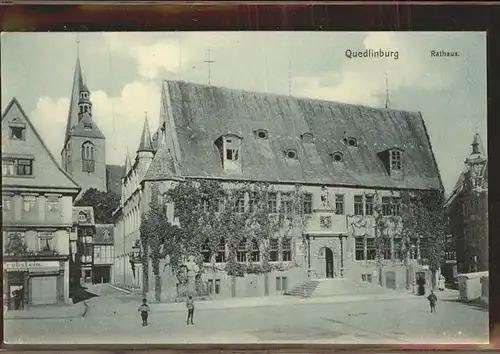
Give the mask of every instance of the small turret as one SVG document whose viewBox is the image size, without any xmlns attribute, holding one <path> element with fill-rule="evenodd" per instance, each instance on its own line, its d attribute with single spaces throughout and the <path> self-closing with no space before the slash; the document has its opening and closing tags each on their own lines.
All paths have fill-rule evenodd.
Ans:
<svg viewBox="0 0 500 354">
<path fill-rule="evenodd" d="M 138 168 L 138 175 L 140 181 L 146 173 L 152 160 L 154 156 L 154 150 L 152 141 L 150 131 L 147 115 L 147 112 L 145 118 L 141 138 L 137 152 Z"/>
<path fill-rule="evenodd" d="M 80 85 L 80 92 L 78 104 L 79 109 L 78 113 L 79 121 L 81 120 L 84 114 L 88 114 L 91 118 L 92 116 L 92 104 L 90 100 L 90 92 L 88 88 L 84 82 L 81 78 Z"/>
</svg>

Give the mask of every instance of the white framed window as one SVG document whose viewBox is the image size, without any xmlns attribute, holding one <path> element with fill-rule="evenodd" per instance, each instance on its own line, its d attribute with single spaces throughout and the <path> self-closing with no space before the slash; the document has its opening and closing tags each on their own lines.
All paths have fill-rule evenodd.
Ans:
<svg viewBox="0 0 500 354">
<path fill-rule="evenodd" d="M 241 193 L 240 194 L 236 196 L 235 207 L 235 212 L 238 213 L 244 213 L 245 211 L 245 204 L 244 195 L 245 194 Z"/>
<path fill-rule="evenodd" d="M 55 239 L 55 235 L 51 232 L 39 232 L 38 235 L 38 251 L 54 251 L 56 250 Z"/>
<path fill-rule="evenodd" d="M 7 212 L 11 210 L 12 210 L 12 197 L 8 196 L 2 196 L 2 208 L 3 212 Z"/>
<path fill-rule="evenodd" d="M 363 237 L 356 237 L 355 240 L 355 260 L 358 261 L 365 260 L 365 238 Z"/>
<path fill-rule="evenodd" d="M 242 239 L 239 243 L 238 245 L 237 252 L 237 261 L 240 262 L 246 262 L 247 260 L 247 256 L 246 258 L 247 253 L 246 246 L 246 239 Z"/>
<path fill-rule="evenodd" d="M 402 170 L 402 151 L 400 150 L 395 149 L 390 151 L 390 166 L 391 170 L 398 171 Z"/>
<path fill-rule="evenodd" d="M 363 198 L 363 196 L 361 195 L 355 195 L 354 198 L 354 214 L 357 215 L 364 215 Z"/>
<path fill-rule="evenodd" d="M 271 193 L 268 193 L 268 212 L 272 214 L 278 213 L 277 212 L 277 193 L 273 192 L 269 192 Z"/>
<path fill-rule="evenodd" d="M 291 247 L 291 239 L 289 238 L 283 238 L 281 244 L 282 261 L 288 262 L 286 261 L 291 261 L 291 254 L 292 256 Z"/>
<path fill-rule="evenodd" d="M 225 240 L 223 237 L 219 242 L 219 243 L 216 250 L 216 263 L 223 263 L 226 261 L 226 257 Z"/>
<path fill-rule="evenodd" d="M 270 261 L 279 261 L 279 246 L 278 239 L 274 238 L 271 238 L 269 241 L 269 251 Z"/>
<path fill-rule="evenodd" d="M 251 257 L 250 261 L 255 262 L 260 262 L 260 251 L 259 242 L 258 244 L 257 240 L 253 239 L 251 244 L 252 248 L 251 253 Z"/>
<path fill-rule="evenodd" d="M 285 214 L 292 214 L 293 212 L 293 205 L 292 194 L 290 193 L 281 193 L 281 198 L 280 202 L 281 206 L 281 211 Z"/>
<path fill-rule="evenodd" d="M 80 211 L 78 215 L 78 220 L 81 222 L 86 222 L 87 220 L 87 214 L 85 212 L 81 211 Z"/>
<path fill-rule="evenodd" d="M 47 200 L 47 211 L 50 213 L 58 213 L 60 205 L 59 198 L 55 197 L 48 197 Z"/>
<path fill-rule="evenodd" d="M 342 194 L 337 194 L 335 197 L 335 214 L 339 215 L 343 215 L 344 213 L 344 195 Z"/>
<path fill-rule="evenodd" d="M 35 211 L 36 207 L 36 197 L 34 196 L 24 196 L 23 199 L 23 211 L 26 213 L 30 213 Z"/>
</svg>

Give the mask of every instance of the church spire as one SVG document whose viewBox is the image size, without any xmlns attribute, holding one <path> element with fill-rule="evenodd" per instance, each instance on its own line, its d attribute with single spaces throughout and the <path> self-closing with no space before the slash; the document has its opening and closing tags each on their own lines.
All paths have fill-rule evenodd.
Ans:
<svg viewBox="0 0 500 354">
<path fill-rule="evenodd" d="M 129 153 L 127 148 L 126 156 L 125 167 L 125 172 L 124 174 L 126 177 L 131 169 L 132 165 Z"/>
<path fill-rule="evenodd" d="M 137 152 L 154 152 L 150 131 L 149 125 L 148 123 L 147 112 L 146 112 L 144 124 L 140 142 Z"/>
</svg>

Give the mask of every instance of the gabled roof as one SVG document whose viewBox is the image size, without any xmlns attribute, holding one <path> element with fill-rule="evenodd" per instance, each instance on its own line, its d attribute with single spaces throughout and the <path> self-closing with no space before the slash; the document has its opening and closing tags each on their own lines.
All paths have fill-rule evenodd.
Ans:
<svg viewBox="0 0 500 354">
<path fill-rule="evenodd" d="M 94 226 L 95 224 L 94 212 L 93 207 L 89 206 L 73 206 L 72 213 L 72 220 L 73 224 L 83 226 Z M 85 221 L 80 221 L 79 217 L 80 213 L 84 213 L 86 218 L 85 217 Z"/>
<path fill-rule="evenodd" d="M 128 150 L 127 149 L 126 156 L 125 165 L 124 169 L 124 173 L 123 177 L 126 177 L 128 174 L 132 166 L 132 165 L 129 153 L 128 154 Z"/>
<path fill-rule="evenodd" d="M 11 177 L 3 176 L 2 181 L 3 186 L 7 186 L 11 185 L 15 186 L 69 189 L 74 191 L 75 197 L 81 189 L 77 182 L 61 168 L 32 123 L 24 111 L 18 100 L 14 97 L 7 106 L 2 116 L 2 157 L 11 156 L 29 156 L 34 159 L 33 170 L 33 178 Z M 13 140 L 9 138 L 9 128 L 8 123 L 14 120 L 21 123 L 26 123 L 27 132 L 26 136 L 26 140 Z"/>
<path fill-rule="evenodd" d="M 142 181 L 165 180 L 172 180 L 180 179 L 176 172 L 174 161 L 171 153 L 164 141 L 165 140 L 160 138 L 158 149 Z"/>
<path fill-rule="evenodd" d="M 86 112 L 80 121 L 70 131 L 69 136 L 75 136 L 92 138 L 101 139 L 105 139 L 105 137 L 97 125 Z M 91 126 L 91 129 L 86 129 L 87 125 Z"/>
<path fill-rule="evenodd" d="M 169 136 L 167 142 L 179 166 L 178 174 L 185 177 L 208 177 L 276 182 L 288 182 L 418 189 L 442 189 L 441 179 L 423 119 L 420 113 L 383 109 L 343 103 L 251 92 L 175 81 L 164 81 L 162 87 L 162 114 Z M 221 164 L 220 153 L 214 143 L 220 136 L 228 132 L 238 133 L 243 136 L 242 173 L 226 172 Z M 395 147 L 404 149 L 404 180 L 391 179 L 377 154 Z M 337 151 L 344 153 L 344 164 L 334 164 L 330 154 Z M 349 147 L 343 142 L 344 135 L 357 138 L 358 147 Z M 297 150 L 298 160 L 285 160 L 284 151 L 289 149 Z M 253 132 L 262 128 L 268 131 L 268 139 L 258 139 Z M 312 133 L 315 140 L 311 143 L 302 142 L 300 136 L 305 133 Z M 152 172 L 148 178 L 160 178 L 162 171 Z"/>
<path fill-rule="evenodd" d="M 114 244 L 114 225 L 112 224 L 96 224 L 96 231 L 93 242 L 95 244 Z"/>
</svg>

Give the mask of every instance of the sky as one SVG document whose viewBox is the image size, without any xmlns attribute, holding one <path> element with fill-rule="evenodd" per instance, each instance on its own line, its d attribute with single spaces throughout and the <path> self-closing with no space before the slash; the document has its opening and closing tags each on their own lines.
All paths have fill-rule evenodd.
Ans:
<svg viewBox="0 0 500 354">
<path fill-rule="evenodd" d="M 60 160 L 78 47 L 85 80 L 91 92 L 94 119 L 107 138 L 107 163 L 124 165 L 126 150 L 134 157 L 146 113 L 153 132 L 159 125 L 160 93 L 160 80 L 181 80 L 207 85 L 209 79 L 207 59 L 210 49 L 210 79 L 212 85 L 252 91 L 298 96 L 384 108 L 388 88 L 390 108 L 422 112 L 446 191 L 450 193 L 470 152 L 473 135 L 480 132 L 485 151 L 487 147 L 486 36 L 484 32 L 105 32 L 88 33 L 1 33 L 1 84 L 2 113 L 12 98 L 16 97 L 55 157 Z M 398 52 L 398 56 L 382 58 L 355 58 L 346 51 L 359 52 L 368 49 Z M 432 57 L 431 50 L 457 52 L 459 56 L 447 57 Z"/>
</svg>

